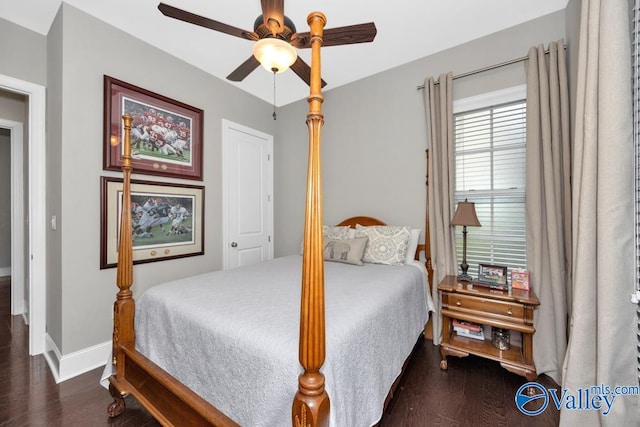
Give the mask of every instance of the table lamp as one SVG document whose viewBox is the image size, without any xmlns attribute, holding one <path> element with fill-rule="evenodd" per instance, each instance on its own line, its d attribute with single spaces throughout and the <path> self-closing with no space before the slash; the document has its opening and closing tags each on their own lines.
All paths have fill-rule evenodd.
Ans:
<svg viewBox="0 0 640 427">
<path fill-rule="evenodd" d="M 472 282 L 472 277 L 467 273 L 468 267 L 466 256 L 467 250 L 467 226 L 481 226 L 476 214 L 475 207 L 475 203 L 466 200 L 463 202 L 459 202 L 457 206 L 456 211 L 451 221 L 451 225 L 463 226 L 463 259 L 460 265 L 461 269 L 461 274 L 457 277 L 459 281 L 463 281 Z"/>
</svg>

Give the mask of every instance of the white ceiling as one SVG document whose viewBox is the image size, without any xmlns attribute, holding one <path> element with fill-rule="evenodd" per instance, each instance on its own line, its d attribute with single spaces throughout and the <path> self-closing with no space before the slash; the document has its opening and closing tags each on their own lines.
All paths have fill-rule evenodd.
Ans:
<svg viewBox="0 0 640 427">
<path fill-rule="evenodd" d="M 397 0 L 393 1 L 351 0 L 347 1 L 325 0 L 285 1 L 285 13 L 294 23 L 300 32 L 310 31 L 305 19 L 311 11 L 322 11 L 328 19 L 325 29 L 374 21 L 377 28 L 377 37 L 372 43 L 330 47 L 322 51 L 322 75 L 327 84 L 325 91 L 409 62 L 477 38 L 565 8 L 569 0 Z M 251 55 L 252 42 L 165 17 L 157 10 L 158 0 L 66 0 L 66 2 L 213 75 L 223 79 Z M 255 18 L 261 14 L 260 0 L 162 0 L 168 4 L 237 27 L 252 31 Z M 0 0 L 0 16 L 46 36 L 62 0 Z M 308 97 L 308 87 L 291 70 L 276 76 L 276 105 L 280 106 Z M 268 102 L 273 102 L 273 76 L 260 66 L 241 82 L 232 84 Z M 310 64 L 310 49 L 299 50 L 300 57 Z"/>
</svg>

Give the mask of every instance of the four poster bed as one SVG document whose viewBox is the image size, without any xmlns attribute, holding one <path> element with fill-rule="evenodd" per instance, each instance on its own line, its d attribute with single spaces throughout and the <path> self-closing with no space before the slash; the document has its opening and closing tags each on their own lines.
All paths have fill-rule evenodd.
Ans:
<svg viewBox="0 0 640 427">
<path fill-rule="evenodd" d="M 417 235 L 406 227 L 386 227 L 382 221 L 368 217 L 349 218 L 335 227 L 323 227 L 320 170 L 320 129 L 322 125 L 320 82 L 320 48 L 325 17 L 319 12 L 308 15 L 312 40 L 311 82 L 307 120 L 310 133 L 309 163 L 303 253 L 231 270 L 218 271 L 151 287 L 139 299 L 137 309 L 130 289 L 133 279 L 130 195 L 131 156 L 130 147 L 131 117 L 124 116 L 123 201 L 119 241 L 117 283 L 119 290 L 114 307 L 112 375 L 108 379 L 114 401 L 109 408 L 109 416 L 117 416 L 125 410 L 124 396 L 131 394 L 163 425 L 271 426 L 292 424 L 297 427 L 335 425 L 372 425 L 378 421 L 416 342 L 421 336 L 433 307 L 425 264 L 418 262 L 418 254 L 423 250 L 430 268 L 428 245 L 417 245 Z M 392 263 L 359 262 L 339 256 L 327 263 L 323 243 L 329 232 L 346 234 L 349 241 L 371 241 L 370 232 L 389 232 L 410 233 L 406 258 Z"/>
</svg>

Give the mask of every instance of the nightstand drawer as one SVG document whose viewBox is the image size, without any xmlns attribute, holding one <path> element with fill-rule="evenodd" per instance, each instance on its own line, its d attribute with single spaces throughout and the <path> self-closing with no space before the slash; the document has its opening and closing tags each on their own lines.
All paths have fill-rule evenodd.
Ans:
<svg viewBox="0 0 640 427">
<path fill-rule="evenodd" d="M 449 294 L 448 297 L 449 310 L 458 310 L 467 312 L 474 311 L 482 314 L 489 313 L 497 315 L 520 320 L 524 320 L 524 309 L 523 305 L 516 303 L 500 301 L 481 297 L 477 297 L 457 294 Z"/>
</svg>

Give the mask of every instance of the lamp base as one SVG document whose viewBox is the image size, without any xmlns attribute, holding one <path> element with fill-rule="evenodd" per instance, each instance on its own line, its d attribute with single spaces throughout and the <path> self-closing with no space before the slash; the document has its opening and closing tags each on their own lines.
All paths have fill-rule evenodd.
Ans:
<svg viewBox="0 0 640 427">
<path fill-rule="evenodd" d="M 473 281 L 473 278 L 469 275 L 465 273 L 458 275 L 457 278 L 458 281 L 471 282 Z"/>
<path fill-rule="evenodd" d="M 467 273 L 469 268 L 469 266 L 466 260 L 466 232 L 464 235 L 464 248 L 463 261 L 460 265 L 461 275 L 460 273 L 457 277 L 458 281 L 471 282 L 473 281 L 473 278 Z"/>
</svg>

